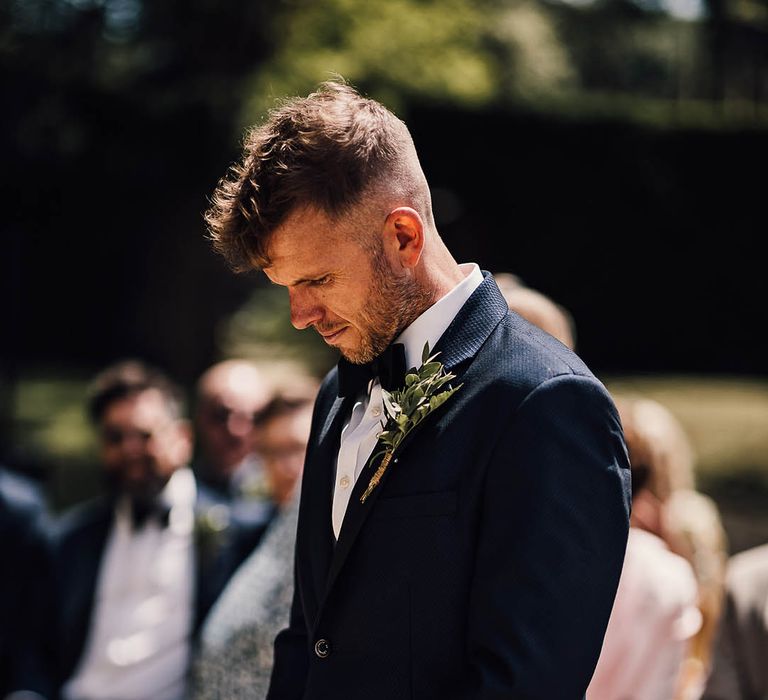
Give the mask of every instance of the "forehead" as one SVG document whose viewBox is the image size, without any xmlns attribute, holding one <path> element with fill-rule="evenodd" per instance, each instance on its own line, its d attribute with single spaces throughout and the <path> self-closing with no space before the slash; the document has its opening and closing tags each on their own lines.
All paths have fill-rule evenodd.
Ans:
<svg viewBox="0 0 768 700">
<path fill-rule="evenodd" d="M 160 391 L 156 389 L 148 389 L 139 393 L 118 399 L 112 402 L 105 408 L 102 419 L 102 424 L 140 427 L 145 428 L 155 425 L 159 422 L 165 422 L 172 418 L 171 412 L 166 401 Z"/>
<path fill-rule="evenodd" d="M 254 368 L 250 366 L 239 364 L 216 369 L 205 380 L 201 397 L 204 405 L 223 405 L 233 408 L 240 408 L 263 405 L 269 399 L 269 390 L 264 377 Z"/>
<path fill-rule="evenodd" d="M 314 279 L 335 270 L 343 270 L 353 264 L 353 260 L 363 251 L 356 239 L 354 227 L 345 217 L 332 217 L 314 208 L 306 207 L 295 210 L 275 229 L 269 239 L 268 250 L 270 265 L 264 268 L 264 272 L 270 280 L 277 284 L 289 286 Z"/>
<path fill-rule="evenodd" d="M 263 440 L 265 444 L 296 442 L 307 442 L 311 427 L 312 403 L 288 413 L 275 416 L 263 425 Z"/>
</svg>

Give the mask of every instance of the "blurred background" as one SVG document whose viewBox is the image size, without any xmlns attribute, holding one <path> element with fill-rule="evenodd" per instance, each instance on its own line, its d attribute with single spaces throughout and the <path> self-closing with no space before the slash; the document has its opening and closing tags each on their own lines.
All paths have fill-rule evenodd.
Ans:
<svg viewBox="0 0 768 700">
<path fill-rule="evenodd" d="M 410 125 L 433 193 L 438 228 L 459 261 L 477 261 L 485 270 L 512 272 L 568 309 L 576 322 L 578 352 L 612 391 L 644 395 L 662 402 L 681 420 L 695 448 L 697 485 L 720 506 L 732 553 L 768 540 L 768 343 L 765 338 L 766 264 L 756 245 L 765 222 L 768 139 L 768 4 L 767 0 L 295 0 L 282 2 L 191 0 L 0 0 L 0 197 L 0 285 L 0 442 L 3 462 L 42 479 L 57 510 L 95 492 L 93 442 L 83 411 L 87 382 L 103 365 L 133 355 L 159 365 L 189 390 L 205 367 L 222 357 L 300 358 L 321 375 L 335 359 L 313 333 L 298 333 L 287 322 L 287 297 L 254 272 L 235 276 L 209 248 L 202 217 L 217 181 L 239 156 L 243 132 L 283 95 L 303 94 L 335 72 L 389 106 Z"/>
</svg>

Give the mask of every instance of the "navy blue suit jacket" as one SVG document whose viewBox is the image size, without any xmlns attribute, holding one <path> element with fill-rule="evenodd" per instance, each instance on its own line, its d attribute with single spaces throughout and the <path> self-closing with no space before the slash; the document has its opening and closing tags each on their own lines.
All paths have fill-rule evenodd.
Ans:
<svg viewBox="0 0 768 700">
<path fill-rule="evenodd" d="M 48 556 L 48 509 L 46 495 L 41 485 L 30 479 L 0 465 L 0 545 L 5 568 L 0 580 L 0 697 L 4 697 L 24 678 L 37 672 L 33 650 L 45 627 L 45 622 L 38 604 L 38 598 L 47 574 L 46 567 Z"/>
<path fill-rule="evenodd" d="M 461 388 L 409 435 L 381 482 L 364 504 L 359 501 L 374 469 L 367 466 L 356 483 L 337 543 L 331 533 L 331 508 L 335 465 L 342 425 L 351 407 L 337 395 L 336 369 L 325 380 L 318 397 L 303 480 L 296 550 L 296 591 L 289 628 L 278 634 L 269 700 L 450 700 L 577 700 L 583 697 L 596 664 L 622 567 L 628 531 L 630 483 L 627 454 L 617 412 L 605 388 L 572 351 L 510 311 L 491 276 L 486 276 L 435 347 L 446 368 L 457 374 Z"/>
</svg>

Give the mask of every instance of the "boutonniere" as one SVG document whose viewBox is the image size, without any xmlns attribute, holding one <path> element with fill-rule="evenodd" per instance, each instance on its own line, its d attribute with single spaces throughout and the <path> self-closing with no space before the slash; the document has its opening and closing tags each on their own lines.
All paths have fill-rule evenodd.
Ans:
<svg viewBox="0 0 768 700">
<path fill-rule="evenodd" d="M 365 501 L 378 484 L 402 441 L 423 419 L 449 399 L 462 385 L 441 390 L 444 385 L 457 376 L 446 371 L 442 363 L 435 361 L 439 353 L 430 356 L 430 344 L 426 343 L 423 350 L 421 367 L 408 371 L 405 377 L 405 386 L 392 392 L 382 389 L 385 419 L 382 423 L 383 430 L 376 436 L 384 449 L 371 456 L 371 462 L 383 454 L 381 462 L 360 499 L 361 504 Z"/>
<path fill-rule="evenodd" d="M 194 534 L 197 541 L 200 554 L 206 562 L 215 561 L 217 553 L 222 547 L 229 534 L 230 518 L 229 507 L 223 504 L 216 504 L 205 508 L 195 514 L 194 521 Z"/>
</svg>

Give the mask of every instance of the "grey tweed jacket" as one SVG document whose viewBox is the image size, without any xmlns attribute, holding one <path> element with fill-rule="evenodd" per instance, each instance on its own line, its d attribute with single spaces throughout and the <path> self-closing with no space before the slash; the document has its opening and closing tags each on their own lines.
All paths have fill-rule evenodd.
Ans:
<svg viewBox="0 0 768 700">
<path fill-rule="evenodd" d="M 209 614 L 202 628 L 199 645 L 192 663 L 190 700 L 258 700 L 266 696 L 272 667 L 274 636 L 287 624 L 293 591 L 293 567 L 298 501 L 294 500 L 276 515 L 259 545 L 234 574 Z"/>
</svg>

